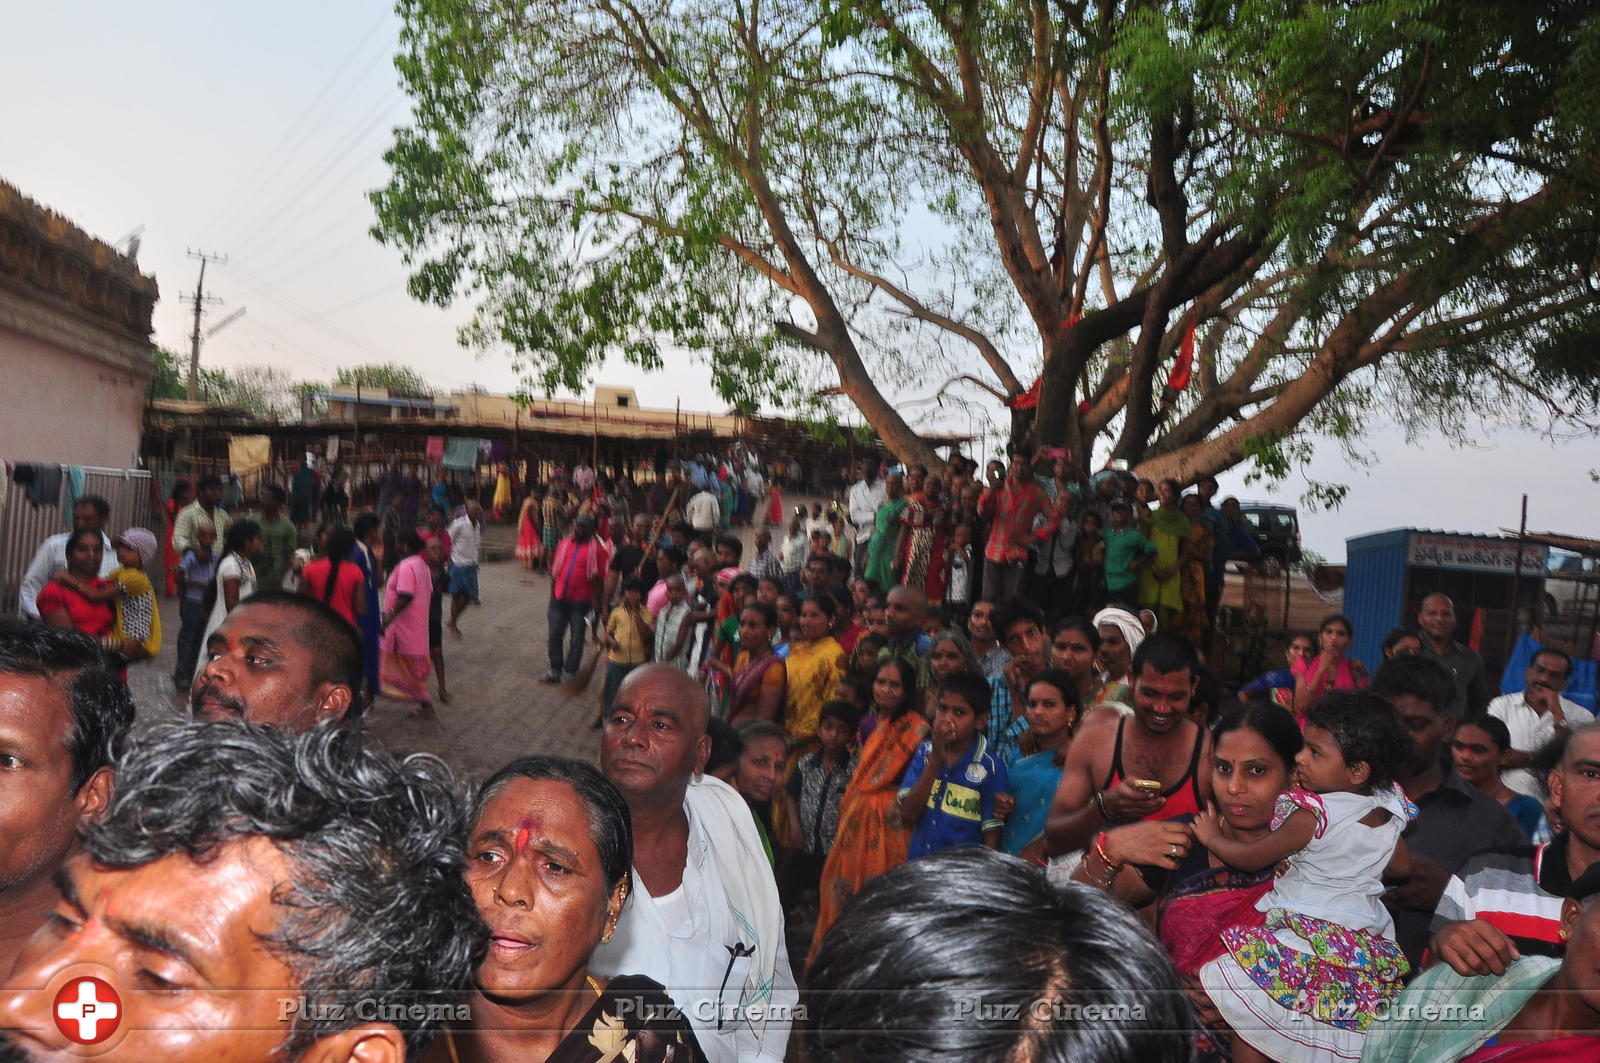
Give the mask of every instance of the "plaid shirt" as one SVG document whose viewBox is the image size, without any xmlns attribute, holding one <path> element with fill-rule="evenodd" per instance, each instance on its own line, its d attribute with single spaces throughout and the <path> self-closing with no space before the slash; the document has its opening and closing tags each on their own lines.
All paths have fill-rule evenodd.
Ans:
<svg viewBox="0 0 1600 1063">
<path fill-rule="evenodd" d="M 1002 763 L 1009 764 L 1017 758 L 1020 752 L 1020 737 L 1026 729 L 1026 717 L 1016 712 L 1011 689 L 1004 674 L 997 674 L 990 680 L 991 698 L 988 727 L 985 735 L 989 748 Z"/>
<path fill-rule="evenodd" d="M 985 553 L 986 559 L 1002 565 L 1027 559 L 1027 545 L 1030 537 L 1040 542 L 1048 541 L 1056 533 L 1059 517 L 1055 506 L 1035 482 L 1026 482 L 1020 488 L 1008 483 L 999 489 L 991 488 L 980 497 L 979 513 L 991 522 Z M 1044 522 L 1035 528 L 1035 517 L 1044 516 Z"/>
<path fill-rule="evenodd" d="M 749 573 L 759 580 L 765 578 L 781 582 L 783 573 L 782 565 L 770 549 L 764 552 L 758 552 L 751 557 L 748 566 Z"/>
</svg>

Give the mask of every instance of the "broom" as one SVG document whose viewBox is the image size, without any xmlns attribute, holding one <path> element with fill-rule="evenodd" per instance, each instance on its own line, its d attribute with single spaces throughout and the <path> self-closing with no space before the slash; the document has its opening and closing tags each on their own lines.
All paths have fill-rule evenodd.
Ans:
<svg viewBox="0 0 1600 1063">
<path fill-rule="evenodd" d="M 591 632 L 594 644 L 593 651 L 582 664 L 578 672 L 563 687 L 564 693 L 573 698 L 588 689 L 599 662 L 605 651 L 599 636 L 599 630 L 604 624 L 603 618 L 597 616 L 595 627 Z M 664 526 L 667 514 L 671 511 L 681 489 L 681 484 L 674 489 L 653 528 L 648 547 L 635 573 L 636 577 L 642 573 L 645 565 L 654 555 L 656 543 Z M 600 714 L 597 707 L 597 719 Z"/>
</svg>

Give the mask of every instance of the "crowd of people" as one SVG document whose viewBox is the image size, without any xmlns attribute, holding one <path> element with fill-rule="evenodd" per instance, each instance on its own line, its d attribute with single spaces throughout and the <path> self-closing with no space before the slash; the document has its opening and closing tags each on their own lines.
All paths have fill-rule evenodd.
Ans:
<svg viewBox="0 0 1600 1063">
<path fill-rule="evenodd" d="M 433 758 L 377 752 L 357 721 L 374 696 L 445 701 L 442 647 L 476 599 L 484 510 L 472 500 L 316 529 L 313 549 L 282 535 L 284 492 L 264 487 L 255 512 L 230 519 L 205 481 L 171 526 L 182 618 L 175 683 L 188 692 L 190 722 L 140 729 L 120 670 L 159 651 L 154 534 L 135 528 L 108 538 L 105 503 L 83 498 L 74 531 L 42 545 L 21 605 L 41 621 L 0 623 L 0 715 L 17 735 L 0 802 L 14 849 L 0 886 L 0 1060 L 49 1058 L 67 1045 L 47 1009 L 56 971 L 99 963 L 124 992 L 126 1058 L 505 1059 L 580 1061 L 851 1059 L 1402 1060 L 1520 1063 L 1600 1057 L 1593 898 L 1600 893 L 1600 723 L 1561 696 L 1573 663 L 1553 647 L 1534 654 L 1521 692 L 1490 700 L 1481 658 L 1457 640 L 1454 602 L 1429 594 L 1370 670 L 1349 654 L 1354 625 L 1339 614 L 1288 640 L 1283 667 L 1233 689 L 1211 667 L 1224 570 L 1256 555 L 1231 499 L 1214 508 L 1215 482 L 1146 485 L 1113 471 L 1079 481 L 1066 455 L 1017 455 L 998 469 L 955 458 L 940 472 L 865 462 L 839 504 L 785 512 L 772 475 L 744 451 L 675 467 L 636 504 L 601 473 L 535 486 L 515 512 L 521 560 L 548 577 L 546 681 L 579 694 L 589 636 L 604 655 L 596 765 L 526 752 L 472 788 Z M 244 984 L 283 990 L 206 1004 L 209 993 Z"/>
</svg>

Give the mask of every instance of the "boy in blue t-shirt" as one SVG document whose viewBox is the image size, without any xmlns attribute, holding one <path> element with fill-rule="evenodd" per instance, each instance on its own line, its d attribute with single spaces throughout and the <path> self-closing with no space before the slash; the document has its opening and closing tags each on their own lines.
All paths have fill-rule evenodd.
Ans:
<svg viewBox="0 0 1600 1063">
<path fill-rule="evenodd" d="M 932 738 L 920 743 L 903 779 L 897 805 L 903 822 L 914 827 L 909 846 L 909 859 L 915 859 L 956 846 L 980 843 L 991 849 L 999 848 L 1003 823 L 995 811 L 995 797 L 1007 790 L 1008 780 L 1004 762 L 988 748 L 984 736 L 990 709 L 990 683 L 980 674 L 961 671 L 948 677 L 939 688 Z"/>
</svg>

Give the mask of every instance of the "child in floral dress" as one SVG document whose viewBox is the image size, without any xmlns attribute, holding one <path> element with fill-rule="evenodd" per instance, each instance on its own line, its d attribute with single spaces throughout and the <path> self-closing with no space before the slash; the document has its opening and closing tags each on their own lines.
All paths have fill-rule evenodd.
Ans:
<svg viewBox="0 0 1600 1063">
<path fill-rule="evenodd" d="M 1215 807 L 1195 820 L 1195 839 L 1230 868 L 1253 872 L 1286 861 L 1272 888 L 1255 906 L 1265 917 L 1261 925 L 1231 927 L 1221 933 L 1226 952 L 1200 969 L 1200 982 L 1234 1034 L 1234 1060 L 1358 1060 L 1373 1015 L 1394 1001 L 1408 966 L 1394 938 L 1393 920 L 1382 902 L 1384 881 L 1409 878 L 1409 864 L 1400 834 L 1416 811 L 1393 781 L 1410 745 L 1396 711 L 1380 696 L 1354 691 L 1329 695 L 1309 712 L 1304 747 L 1296 762 L 1295 788 L 1279 796 L 1270 834 L 1250 843 L 1221 836 Z"/>
</svg>

